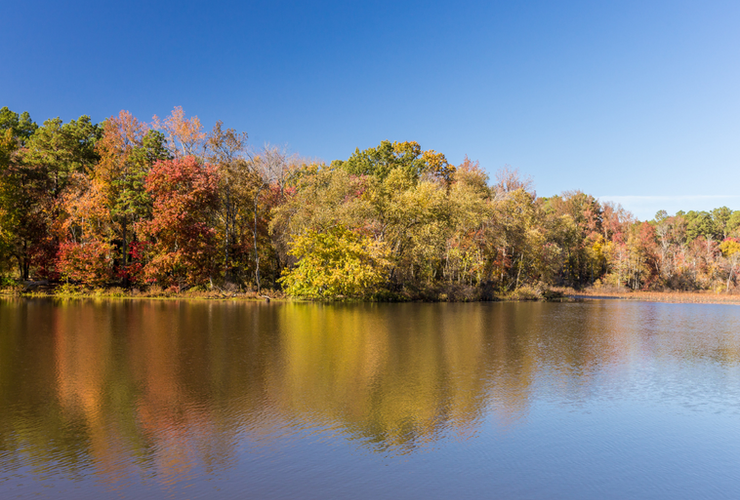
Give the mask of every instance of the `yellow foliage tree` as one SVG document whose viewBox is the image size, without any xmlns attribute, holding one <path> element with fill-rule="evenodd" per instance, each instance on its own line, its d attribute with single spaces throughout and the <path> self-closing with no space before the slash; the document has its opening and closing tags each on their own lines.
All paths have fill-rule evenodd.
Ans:
<svg viewBox="0 0 740 500">
<path fill-rule="evenodd" d="M 284 272 L 281 281 L 287 293 L 294 296 L 311 298 L 370 297 L 379 292 L 385 281 L 386 271 L 389 265 L 387 258 L 388 252 L 385 246 L 342 226 L 337 226 L 325 232 L 306 231 L 295 239 L 290 253 L 299 259 L 295 267 Z"/>
<path fill-rule="evenodd" d="M 729 291 L 729 287 L 734 273 L 737 274 L 737 269 L 740 265 L 740 242 L 734 238 L 726 238 L 719 246 L 720 249 L 723 255 L 727 260 L 729 265 L 729 273 L 726 286 L 726 291 Z"/>
</svg>

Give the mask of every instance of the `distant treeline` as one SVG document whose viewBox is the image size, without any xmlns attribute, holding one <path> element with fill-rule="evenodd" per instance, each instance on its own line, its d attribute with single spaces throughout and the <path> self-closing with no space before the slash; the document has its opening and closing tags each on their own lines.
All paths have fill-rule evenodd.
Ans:
<svg viewBox="0 0 740 500">
<path fill-rule="evenodd" d="M 18 114 L 5 107 L 0 110 L 0 274 L 5 283 L 41 279 L 85 287 L 113 286 L 142 289 L 153 286 L 176 291 L 193 288 L 248 289 L 281 289 L 290 295 L 316 298 L 354 297 L 384 300 L 419 298 L 438 300 L 484 299 L 518 290 L 538 291 L 554 285 L 576 287 L 603 285 L 616 288 L 697 290 L 734 288 L 740 260 L 740 212 L 723 207 L 707 212 L 658 213 L 653 221 L 639 222 L 620 207 L 576 190 L 547 198 L 537 197 L 529 181 L 506 167 L 491 181 L 477 163 L 467 159 L 459 166 L 450 165 L 443 154 L 423 149 L 415 142 L 386 142 L 327 165 L 294 157 L 277 147 L 248 148 L 246 133 L 224 128 L 221 122 L 205 133 L 197 117 L 187 118 L 179 107 L 167 119 L 144 123 L 125 111 L 96 125 L 86 115 L 64 124 L 58 117 L 38 126 L 27 113 Z"/>
</svg>

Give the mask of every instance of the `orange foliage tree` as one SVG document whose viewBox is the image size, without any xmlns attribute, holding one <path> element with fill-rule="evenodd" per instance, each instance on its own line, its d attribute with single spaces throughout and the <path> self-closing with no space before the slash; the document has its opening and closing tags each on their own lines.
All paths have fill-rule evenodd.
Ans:
<svg viewBox="0 0 740 500">
<path fill-rule="evenodd" d="M 166 133 L 169 148 L 172 155 L 176 158 L 182 158 L 186 156 L 190 156 L 203 157 L 207 145 L 206 141 L 206 134 L 203 130 L 200 120 L 197 116 L 187 119 L 182 106 L 176 106 L 169 117 L 162 122 L 155 114 L 153 118 L 153 125 L 155 129 L 162 130 Z"/>
</svg>

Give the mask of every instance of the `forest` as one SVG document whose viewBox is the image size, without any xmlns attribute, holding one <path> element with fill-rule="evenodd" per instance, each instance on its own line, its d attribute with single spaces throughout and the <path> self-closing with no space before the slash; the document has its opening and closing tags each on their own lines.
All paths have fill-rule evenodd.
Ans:
<svg viewBox="0 0 740 500">
<path fill-rule="evenodd" d="M 179 106 L 167 118 L 144 123 L 125 110 L 96 125 L 87 115 L 65 123 L 57 117 L 37 125 L 27 112 L 19 113 L 0 108 L 0 281 L 5 288 L 42 280 L 55 286 L 88 289 L 117 287 L 127 290 L 170 290 L 279 291 L 289 296 L 315 299 L 416 300 L 491 300 L 509 294 L 538 297 L 554 287 L 733 292 L 740 267 L 740 212 L 723 207 L 707 212 L 657 213 L 652 221 L 639 221 L 621 207 L 576 190 L 549 197 L 537 197 L 531 180 L 506 166 L 491 179 L 476 161 L 466 159 L 459 165 L 450 164 L 444 154 L 424 149 L 416 142 L 385 142 L 328 164 L 291 155 L 283 148 L 268 145 L 257 149 L 248 144 L 248 135 L 217 123 L 207 132 L 197 117 L 187 117 Z"/>
</svg>

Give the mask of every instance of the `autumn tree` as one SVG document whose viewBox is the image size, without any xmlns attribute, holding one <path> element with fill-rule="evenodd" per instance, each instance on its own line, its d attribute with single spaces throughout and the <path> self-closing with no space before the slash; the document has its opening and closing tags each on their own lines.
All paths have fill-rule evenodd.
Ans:
<svg viewBox="0 0 740 500">
<path fill-rule="evenodd" d="M 721 243 L 719 247 L 727 262 L 728 274 L 725 290 L 728 291 L 733 278 L 737 276 L 738 269 L 740 266 L 740 240 L 733 238 L 728 238 Z"/>
<path fill-rule="evenodd" d="M 150 129 L 146 123 L 140 121 L 127 111 L 121 111 L 119 115 L 107 119 L 103 125 L 103 134 L 96 147 L 101 159 L 95 167 L 87 187 L 73 203 L 73 211 L 80 213 L 79 206 L 89 206 L 97 216 L 106 217 L 98 227 L 100 232 L 87 235 L 112 246 L 115 252 L 114 260 L 124 284 L 128 284 L 131 278 L 128 267 L 131 262 L 131 244 L 137 241 L 136 228 L 138 223 L 149 218 L 152 208 L 150 197 L 145 188 L 145 180 L 154 162 L 170 157 L 164 146 L 163 133 Z M 93 203 L 102 203 L 103 207 L 93 207 Z M 81 229 L 84 224 L 71 221 Z M 91 240 L 86 237 L 82 245 Z"/>
<path fill-rule="evenodd" d="M 353 155 L 346 161 L 336 160 L 332 162 L 332 166 L 342 168 L 354 175 L 368 175 L 383 179 L 387 177 L 392 170 L 402 169 L 416 179 L 424 173 L 442 179 L 446 182 L 450 183 L 455 167 L 448 163 L 444 155 L 431 150 L 423 151 L 418 143 L 413 141 L 407 142 L 398 142 L 382 141 L 379 146 L 361 151 L 357 149 Z"/>
<path fill-rule="evenodd" d="M 268 230 L 269 226 L 269 216 L 272 208 L 277 206 L 284 201 L 286 186 L 295 167 L 296 160 L 295 156 L 291 155 L 283 148 L 266 144 L 260 152 L 252 158 L 250 163 L 252 184 L 253 188 L 251 193 L 253 208 L 252 230 L 253 242 L 253 254 L 255 285 L 259 293 L 262 281 L 261 264 L 263 255 L 271 253 L 265 251 L 265 245 L 260 245 L 260 237 L 269 244 Z M 280 266 L 279 261 L 275 271 L 279 272 Z"/>
<path fill-rule="evenodd" d="M 371 220 L 371 206 L 362 196 L 368 185 L 367 179 L 352 175 L 341 169 L 336 169 L 320 164 L 306 164 L 297 168 L 287 188 L 285 201 L 272 209 L 269 229 L 278 251 L 284 260 L 295 259 L 288 254 L 293 239 L 307 229 L 319 232 L 328 230 L 332 227 L 340 225 L 350 230 L 364 228 L 371 231 L 377 230 L 375 221 Z"/>
<path fill-rule="evenodd" d="M 32 265 L 40 276 L 55 276 L 56 259 L 61 236 L 60 231 L 64 206 L 63 199 L 73 183 L 74 176 L 87 174 L 98 159 L 95 149 L 96 143 L 100 136 L 100 129 L 86 116 L 65 124 L 59 118 L 47 120 L 41 128 L 32 123 L 26 113 L 19 117 L 3 108 L 0 112 L 0 120 L 6 128 L 5 137 L 15 142 L 13 159 L 6 155 L 3 164 L 4 168 L 2 197 L 7 203 L 3 212 L 7 218 L 4 224 L 5 232 L 12 240 L 11 246 L 18 262 L 21 278 L 28 279 Z"/>
<path fill-rule="evenodd" d="M 215 124 L 207 139 L 209 156 L 208 161 L 216 167 L 218 182 L 217 230 L 220 237 L 219 261 L 224 272 L 224 280 L 228 283 L 234 280 L 244 281 L 243 271 L 248 265 L 251 242 L 250 233 L 251 216 L 253 208 L 252 195 L 256 188 L 254 185 L 256 180 L 247 150 L 247 133 L 239 133 L 234 129 L 224 129 L 221 121 Z"/>
<path fill-rule="evenodd" d="M 496 269 L 495 276 L 501 290 L 505 291 L 518 288 L 523 279 L 529 276 L 527 270 L 538 258 L 536 254 L 542 246 L 542 234 L 537 231 L 537 222 L 540 217 L 540 212 L 534 193 L 526 190 L 522 186 L 515 189 L 504 191 L 498 190 L 493 207 L 494 211 L 493 218 L 494 230 L 491 235 L 496 248 L 494 265 Z"/>
<path fill-rule="evenodd" d="M 48 120 L 27 140 L 23 153 L 23 162 L 30 168 L 34 169 L 43 185 L 43 194 L 39 193 L 36 198 L 42 207 L 43 223 L 47 228 L 43 242 L 35 256 L 35 265 L 46 276 L 55 276 L 60 243 L 64 240 L 65 201 L 76 190 L 80 178 L 89 175 L 99 158 L 96 149 L 96 145 L 101 136 L 101 128 L 92 122 L 88 116 L 84 116 L 64 124 L 60 118 Z"/>
<path fill-rule="evenodd" d="M 289 293 L 308 297 L 375 296 L 381 291 L 400 297 L 483 297 L 482 289 L 508 292 L 526 285 L 567 285 L 576 287 L 605 284 L 636 289 L 729 289 L 737 276 L 740 213 L 723 206 L 711 211 L 659 212 L 652 221 L 640 222 L 622 208 L 576 190 L 546 198 L 538 197 L 530 180 L 506 165 L 491 182 L 483 169 L 467 158 L 460 166 L 451 165 L 443 154 L 421 148 L 417 142 L 384 142 L 327 165 L 298 159 L 281 148 L 268 145 L 259 150 L 248 149 L 247 136 L 218 122 L 207 135 L 198 119 L 176 107 L 168 118 L 147 125 L 124 111 L 96 126 L 86 115 L 66 123 L 56 117 L 38 127 L 27 114 L 0 108 L 0 274 L 17 267 L 20 278 L 51 277 L 87 285 L 156 283 L 180 288 L 209 282 L 253 285 L 255 289 L 282 284 Z"/>
<path fill-rule="evenodd" d="M 607 261 L 604 251 L 608 242 L 604 235 L 610 232 L 603 227 L 603 211 L 601 205 L 593 196 L 577 191 L 566 191 L 562 195 L 549 198 L 546 202 L 547 209 L 552 211 L 560 220 L 560 226 L 567 229 L 559 233 L 558 243 L 563 250 L 564 261 L 561 276 L 563 282 L 571 286 L 581 286 L 592 283 L 606 271 Z"/>
<path fill-rule="evenodd" d="M 217 202 L 217 190 L 218 184 L 216 168 L 209 164 L 202 164 L 191 155 L 181 159 L 162 160 L 155 163 L 145 180 L 146 191 L 153 201 L 152 219 L 140 224 L 142 233 L 151 244 L 150 251 L 151 257 L 144 269 L 147 279 L 163 286 L 175 286 L 181 288 L 191 285 L 200 285 L 210 281 L 214 275 L 215 229 L 210 225 Z"/>
<path fill-rule="evenodd" d="M 381 290 L 385 280 L 385 269 L 389 264 L 386 258 L 388 252 L 384 245 L 339 225 L 320 232 L 309 230 L 295 238 L 291 251 L 298 261 L 296 266 L 286 272 L 281 279 L 287 293 L 295 296 L 311 298 L 334 298 L 345 297 L 370 298 Z"/>
<path fill-rule="evenodd" d="M 153 129 L 162 130 L 166 137 L 169 150 L 172 157 L 177 158 L 182 158 L 186 156 L 194 156 L 202 160 L 206 154 L 207 140 L 207 135 L 204 131 L 200 121 L 197 116 L 186 118 L 183 108 L 180 106 L 176 106 L 168 117 L 162 121 L 155 114 L 153 118 Z"/>
<path fill-rule="evenodd" d="M 466 156 L 462 164 L 457 167 L 454 174 L 449 198 L 451 203 L 451 224 L 450 231 L 445 243 L 443 275 L 447 281 L 472 286 L 491 279 L 490 265 L 491 253 L 494 246 L 490 244 L 490 231 L 492 224 L 493 209 L 491 203 L 491 191 L 488 185 L 488 176 L 480 167 L 477 161 L 473 162 Z"/>
</svg>

